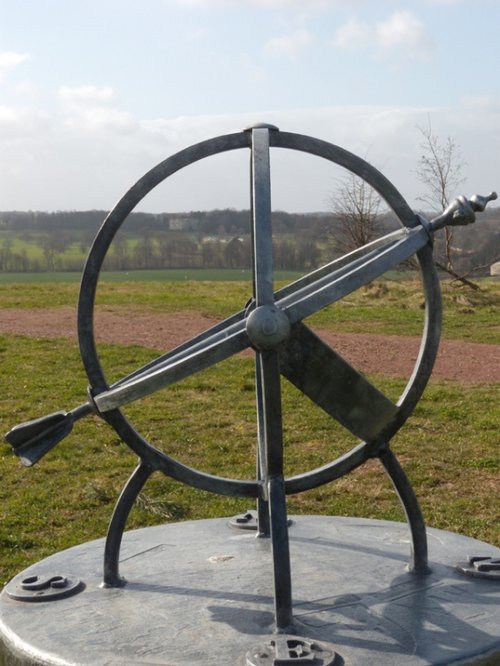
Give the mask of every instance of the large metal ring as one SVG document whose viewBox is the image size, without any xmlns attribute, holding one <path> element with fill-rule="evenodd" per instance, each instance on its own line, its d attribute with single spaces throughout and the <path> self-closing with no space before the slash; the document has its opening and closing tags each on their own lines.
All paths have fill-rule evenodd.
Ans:
<svg viewBox="0 0 500 666">
<path fill-rule="evenodd" d="M 144 175 L 123 197 L 106 218 L 93 243 L 83 274 L 78 306 L 78 332 L 81 355 L 90 383 L 90 393 L 97 394 L 106 390 L 108 386 L 97 352 L 94 335 L 94 309 L 96 292 L 101 269 L 108 250 L 115 235 L 129 214 L 150 191 L 167 178 L 181 169 L 204 158 L 228 151 L 251 147 L 251 135 L 248 131 L 213 138 L 197 144 L 179 152 L 160 163 Z M 411 376 L 397 403 L 397 415 L 383 432 L 387 442 L 404 423 L 417 404 L 431 374 L 438 348 L 441 320 L 441 301 L 439 285 L 430 245 L 424 245 L 416 254 L 420 266 L 426 303 L 425 323 L 419 354 Z M 192 486 L 221 494 L 245 497 L 258 497 L 260 485 L 258 480 L 243 481 L 218 477 L 186 466 L 156 448 L 140 435 L 119 409 L 112 409 L 103 415 L 129 447 L 151 467 Z M 419 226 L 419 220 L 395 187 L 375 168 L 359 157 L 333 144 L 303 135 L 278 131 L 274 129 L 268 133 L 270 147 L 296 150 L 315 155 L 341 166 L 363 179 L 376 190 L 395 213 L 402 224 L 409 229 Z M 362 442 L 347 453 L 324 466 L 286 480 L 286 493 L 296 493 L 315 487 L 342 476 L 361 464 L 374 454 L 370 443 Z"/>
</svg>

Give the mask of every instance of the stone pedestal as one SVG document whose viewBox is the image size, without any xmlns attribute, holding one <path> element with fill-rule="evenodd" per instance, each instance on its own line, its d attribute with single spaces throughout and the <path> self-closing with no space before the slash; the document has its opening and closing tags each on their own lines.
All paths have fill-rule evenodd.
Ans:
<svg viewBox="0 0 500 666">
<path fill-rule="evenodd" d="M 244 666 L 273 639 L 272 567 L 269 540 L 255 538 L 254 532 L 232 528 L 227 519 L 214 519 L 151 527 L 125 533 L 121 554 L 121 572 L 127 582 L 122 588 L 101 588 L 104 540 L 90 542 L 54 555 L 28 568 L 9 583 L 0 596 L 0 634 L 5 665 L 111 666 L 139 664 L 145 666 Z M 471 577 L 458 572 L 454 566 L 472 556 L 500 556 L 500 549 L 473 539 L 433 529 L 428 530 L 431 575 L 419 576 L 408 572 L 409 538 L 406 524 L 341 517 L 293 516 L 290 532 L 295 628 L 297 637 L 319 642 L 336 655 L 335 666 L 414 666 L 454 664 L 500 665 L 500 582 Z M 40 601 L 22 601 L 12 598 L 22 581 L 40 580 L 44 577 L 68 576 L 77 587 L 70 596 Z M 289 663 L 320 665 L 319 659 L 301 661 L 299 655 Z"/>
</svg>

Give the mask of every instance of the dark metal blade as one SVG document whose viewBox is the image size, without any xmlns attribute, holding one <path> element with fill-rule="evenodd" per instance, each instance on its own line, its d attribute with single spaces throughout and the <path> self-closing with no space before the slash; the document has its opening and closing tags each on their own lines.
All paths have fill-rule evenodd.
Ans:
<svg viewBox="0 0 500 666">
<path fill-rule="evenodd" d="M 39 460 L 59 442 L 71 432 L 74 421 L 73 414 L 61 411 L 30 421 L 20 424 L 9 431 L 5 437 L 24 466 L 32 466 Z"/>
<path fill-rule="evenodd" d="M 280 352 L 280 369 L 282 374 L 286 378 L 315 403 L 357 437 L 365 441 L 370 441 L 376 438 L 397 413 L 398 407 L 383 394 L 339 355 L 303 324 L 299 323 L 293 326 L 291 334 L 286 344 Z"/>
</svg>

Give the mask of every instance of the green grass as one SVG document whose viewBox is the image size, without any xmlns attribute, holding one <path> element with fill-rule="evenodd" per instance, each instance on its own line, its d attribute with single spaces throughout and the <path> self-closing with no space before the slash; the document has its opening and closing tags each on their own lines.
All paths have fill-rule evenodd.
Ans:
<svg viewBox="0 0 500 666">
<path fill-rule="evenodd" d="M 160 270 L 109 271 L 102 272 L 101 279 L 105 283 L 110 282 L 131 283 L 181 281 L 230 281 L 251 280 L 252 274 L 250 270 L 242 269 L 162 269 Z M 68 272 L 58 271 L 52 272 L 29 273 L 25 272 L 0 272 L 0 285 L 53 284 L 75 283 L 79 285 L 82 275 L 81 271 Z M 289 280 L 296 279 L 301 274 L 295 271 L 275 271 L 276 280 Z"/>
<path fill-rule="evenodd" d="M 247 273 L 244 280 L 217 282 L 209 280 L 187 280 L 146 282 L 102 282 L 99 286 L 97 300 L 100 307 L 122 310 L 127 314 L 140 311 L 171 313 L 194 311 L 221 318 L 241 309 L 251 296 L 251 282 Z M 364 332 L 421 336 L 423 327 L 423 309 L 424 299 L 418 282 L 413 280 L 387 280 L 375 282 L 345 298 L 311 318 L 313 324 L 341 332 Z M 444 281 L 442 285 L 444 309 L 443 324 L 444 335 L 451 339 L 500 344 L 500 325 L 498 315 L 500 304 L 500 282 L 480 281 L 481 292 L 461 288 Z M 0 284 L 0 308 L 47 308 L 64 306 L 75 307 L 78 298 L 79 284 L 35 282 L 28 287 L 24 284 Z M 284 285 L 286 277 L 278 275 L 277 287 Z"/>
<path fill-rule="evenodd" d="M 72 433 L 33 468 L 23 469 L 7 445 L 0 445 L 0 581 L 5 582 L 19 570 L 60 549 L 104 535 L 117 496 L 136 463 L 136 458 L 107 424 L 93 416 L 77 422 Z M 498 452 L 500 412 L 499 385 L 465 386 L 432 380 L 416 410 L 393 440 L 393 447 L 414 484 L 429 525 L 466 534 L 500 546 L 500 524 L 497 498 L 500 461 Z M 159 447 L 188 464 L 218 475 L 253 479 L 256 432 L 252 359 L 236 357 L 129 407 L 126 412 L 142 434 Z M 6 432 L 14 424 L 62 409 L 68 410 L 86 401 L 86 380 L 76 343 L 60 339 L 45 340 L 16 336 L 0 336 L 0 432 Z M 247 299 L 250 286 L 243 281 L 220 284 L 201 282 L 103 284 L 99 290 L 99 306 L 131 313 L 136 310 L 171 312 L 196 310 L 219 317 L 239 309 Z M 318 323 L 341 330 L 421 332 L 421 295 L 414 283 L 387 283 L 370 285 L 319 316 Z M 391 485 L 376 460 L 332 484 L 289 498 L 290 512 L 354 515 L 385 519 L 405 520 Z M 289 475 L 314 468 L 349 450 L 356 441 L 284 381 L 285 467 Z M 148 483 L 132 513 L 129 528 L 171 521 L 231 515 L 249 508 L 248 501 L 219 497 L 189 488 L 157 474 Z M 500 284 L 484 283 L 480 293 L 465 292 L 444 284 L 446 336 L 464 339 L 499 342 L 498 307 Z M 0 285 L 0 307 L 74 307 L 78 291 L 77 284 Z M 110 379 L 129 373 L 159 353 L 137 346 L 106 345 L 101 348 L 103 362 Z M 394 399 L 403 391 L 404 381 L 374 376 L 377 386 Z"/>
<path fill-rule="evenodd" d="M 135 465 L 135 457 L 109 426 L 94 416 L 75 423 L 74 432 L 33 468 L 22 469 L 6 444 L 0 448 L 0 519 L 1 581 L 5 580 L 24 567 L 60 549 L 104 535 L 116 497 Z M 498 388 L 486 385 L 466 388 L 449 383 L 432 382 L 414 414 L 392 443 L 414 483 L 429 525 L 459 532 L 500 545 L 497 492 L 500 462 L 498 454 L 498 423 L 500 419 Z M 255 423 L 253 367 L 251 359 L 234 358 L 133 405 L 125 411 L 140 431 L 154 444 L 180 460 L 208 472 L 236 478 L 254 478 Z M 0 427 L 3 433 L 16 423 L 61 409 L 70 409 L 86 400 L 86 381 L 76 347 L 64 340 L 36 340 L 6 335 L 0 338 L 1 375 Z M 375 460 L 354 473 L 324 487 L 290 498 L 290 512 L 354 515 L 403 521 L 403 514 L 391 486 Z M 314 468 L 349 450 L 355 441 L 319 410 L 311 409 L 309 401 L 284 382 L 285 457 L 288 475 Z M 130 518 L 130 528 L 169 521 L 235 514 L 248 508 L 248 502 L 202 493 L 159 475 L 151 478 Z M 103 347 L 103 361 L 117 376 L 132 370 L 155 355 L 150 349 Z M 401 381 L 376 378 L 377 385 L 393 398 L 404 388 Z"/>
</svg>

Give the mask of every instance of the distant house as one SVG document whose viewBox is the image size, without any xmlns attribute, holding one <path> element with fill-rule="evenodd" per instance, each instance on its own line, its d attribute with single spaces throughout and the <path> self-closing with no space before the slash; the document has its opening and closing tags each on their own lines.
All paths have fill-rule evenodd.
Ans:
<svg viewBox="0 0 500 666">
<path fill-rule="evenodd" d="M 175 218 L 170 218 L 169 223 L 169 229 L 172 231 L 181 231 L 185 230 L 188 226 L 189 222 L 188 218 L 182 217 L 173 217 Z"/>
<path fill-rule="evenodd" d="M 494 277 L 500 277 L 500 261 L 495 263 L 490 266 L 490 275 Z"/>
<path fill-rule="evenodd" d="M 200 222 L 199 218 L 177 216 L 169 218 L 169 231 L 190 231 L 195 229 L 199 226 Z"/>
</svg>

